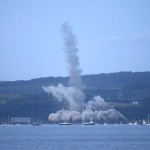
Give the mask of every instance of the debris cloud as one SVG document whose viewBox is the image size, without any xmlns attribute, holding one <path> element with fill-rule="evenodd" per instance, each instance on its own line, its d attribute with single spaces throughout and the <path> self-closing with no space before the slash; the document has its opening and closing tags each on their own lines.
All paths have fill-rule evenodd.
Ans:
<svg viewBox="0 0 150 150">
<path fill-rule="evenodd" d="M 126 120 L 124 116 L 119 112 L 115 110 L 112 106 L 104 101 L 104 99 L 99 96 L 94 97 L 85 104 L 84 102 L 85 98 L 85 95 L 83 91 L 83 87 L 84 87 L 82 83 L 81 76 L 82 71 L 80 68 L 79 62 L 79 58 L 77 54 L 78 52 L 77 44 L 77 40 L 73 32 L 72 28 L 68 23 L 64 23 L 63 25 L 62 23 L 62 35 L 64 43 L 64 50 L 66 54 L 66 58 L 68 65 L 69 70 L 68 70 L 70 77 L 69 84 L 67 87 L 61 84 L 58 84 L 58 86 L 55 86 L 43 87 L 44 91 L 50 94 L 51 94 L 60 101 L 66 100 L 68 102 L 69 106 L 69 110 L 60 110 L 55 113 L 50 114 L 49 116 L 49 120 L 54 123 L 67 122 L 77 122 L 75 123 L 93 121 L 99 123 L 106 123 L 104 122 L 111 123 L 115 123 L 120 121 L 124 121 Z"/>
</svg>

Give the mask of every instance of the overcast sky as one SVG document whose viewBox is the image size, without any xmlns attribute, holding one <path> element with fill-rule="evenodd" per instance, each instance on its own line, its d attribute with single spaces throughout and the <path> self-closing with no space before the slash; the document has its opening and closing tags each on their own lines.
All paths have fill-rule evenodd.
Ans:
<svg viewBox="0 0 150 150">
<path fill-rule="evenodd" d="M 93 74 L 126 71 L 150 71 L 150 0 L 0 0 L 0 80 L 23 80 L 41 77 L 54 76 L 67 76 L 68 74 L 67 66 L 60 29 L 62 23 L 67 22 L 73 27 L 73 31 L 78 40 L 78 48 L 79 50 L 78 55 L 80 59 L 80 66 L 83 70 L 83 74 Z"/>
</svg>

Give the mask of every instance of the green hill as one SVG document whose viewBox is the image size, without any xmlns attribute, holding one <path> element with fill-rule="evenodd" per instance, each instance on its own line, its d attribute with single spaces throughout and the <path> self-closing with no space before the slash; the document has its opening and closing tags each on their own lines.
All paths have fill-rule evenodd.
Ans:
<svg viewBox="0 0 150 150">
<path fill-rule="evenodd" d="M 92 75 L 83 75 L 82 77 L 83 83 L 85 87 L 84 91 L 86 95 L 85 103 L 89 100 L 94 96 L 99 95 L 104 98 L 107 102 L 111 103 L 114 107 L 122 113 L 130 120 L 137 120 L 141 119 L 146 118 L 148 113 L 150 113 L 150 72 L 138 72 L 134 73 L 130 72 L 121 72 L 117 73 L 102 74 Z M 44 92 L 42 88 L 43 86 L 56 85 L 60 83 L 67 86 L 69 78 L 67 77 L 48 77 L 46 78 L 42 78 L 34 79 L 26 81 L 6 81 L 0 82 L 0 116 L 1 118 L 0 122 L 7 120 L 8 117 L 31 117 L 36 119 L 40 117 L 41 119 L 46 121 L 49 114 L 65 107 L 67 107 L 67 103 L 65 101 L 59 102 L 50 95 Z M 137 104 L 133 102 L 139 102 Z"/>
</svg>

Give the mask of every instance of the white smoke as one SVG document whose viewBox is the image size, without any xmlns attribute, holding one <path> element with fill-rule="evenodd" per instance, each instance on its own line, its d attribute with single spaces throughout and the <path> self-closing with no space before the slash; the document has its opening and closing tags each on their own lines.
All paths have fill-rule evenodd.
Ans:
<svg viewBox="0 0 150 150">
<path fill-rule="evenodd" d="M 64 49 L 66 53 L 66 59 L 68 63 L 70 77 L 70 81 L 69 82 L 70 86 L 77 87 L 75 88 L 82 89 L 83 87 L 81 77 L 82 70 L 80 69 L 79 64 L 79 58 L 77 54 L 78 50 L 77 45 L 77 40 L 75 36 L 72 31 L 72 27 L 67 23 L 63 23 L 65 24 L 62 24 L 62 35 L 64 42 Z"/>
<path fill-rule="evenodd" d="M 65 100 L 69 103 L 69 110 L 60 110 L 55 113 L 50 114 L 49 117 L 49 121 L 57 123 L 66 121 L 69 122 L 77 122 L 88 121 L 92 120 L 99 123 L 104 122 L 110 122 L 122 120 L 125 120 L 124 116 L 119 112 L 115 110 L 99 96 L 95 97 L 86 104 L 84 103 L 85 95 L 83 91 L 82 92 L 83 88 L 84 87 L 82 83 L 81 76 L 82 71 L 79 66 L 79 59 L 77 54 L 78 50 L 77 45 L 77 41 L 75 36 L 72 31 L 72 27 L 67 23 L 63 23 L 65 24 L 62 24 L 62 34 L 64 42 L 64 48 L 66 55 L 66 59 L 68 63 L 70 79 L 69 82 L 69 87 L 66 87 L 61 84 L 59 84 L 55 87 L 56 86 L 43 87 L 44 91 L 50 94 L 51 94 L 60 101 Z"/>
<path fill-rule="evenodd" d="M 43 87 L 43 88 L 46 92 L 50 93 L 60 101 L 65 100 L 67 100 L 69 103 L 69 107 L 71 111 L 82 111 L 84 106 L 84 103 L 85 95 L 82 90 L 83 88 L 81 77 L 81 72 L 82 72 L 79 66 L 79 59 L 77 53 L 78 52 L 77 45 L 77 41 L 75 36 L 72 31 L 72 27 L 67 23 L 63 23 L 65 24 L 62 24 L 62 34 L 64 42 L 64 48 L 66 55 L 66 59 L 68 63 L 70 79 L 69 82 L 69 87 L 66 87 L 61 84 L 60 83 L 57 87 L 51 86 L 47 87 Z"/>
<path fill-rule="evenodd" d="M 60 101 L 65 100 L 67 100 L 68 101 L 70 110 L 72 111 L 76 110 L 74 111 L 81 111 L 83 109 L 84 105 L 85 94 L 79 89 L 75 87 L 69 86 L 71 87 L 66 87 L 61 84 L 59 84 L 56 88 L 55 86 L 43 87 L 43 88 L 45 92 L 50 93 L 56 98 Z"/>
<path fill-rule="evenodd" d="M 49 116 L 49 120 L 52 122 L 56 123 L 68 121 L 66 122 L 73 122 L 77 123 L 82 122 L 88 122 L 92 120 L 93 121 L 99 123 L 118 123 L 122 121 L 122 122 L 126 120 L 122 114 L 114 109 L 99 96 L 96 96 L 86 104 L 86 108 L 82 110 L 82 112 L 77 111 L 65 110 L 60 110 L 55 113 L 50 114 Z"/>
<path fill-rule="evenodd" d="M 86 110 L 96 111 L 103 110 L 104 111 L 112 108 L 109 104 L 104 101 L 104 99 L 99 96 L 95 96 L 92 100 L 88 101 L 87 105 L 86 106 Z"/>
<path fill-rule="evenodd" d="M 80 122 L 81 120 L 81 113 L 77 111 L 64 110 L 60 110 L 55 113 L 50 114 L 49 116 L 49 120 L 56 123 L 68 121 L 66 122 Z"/>
</svg>

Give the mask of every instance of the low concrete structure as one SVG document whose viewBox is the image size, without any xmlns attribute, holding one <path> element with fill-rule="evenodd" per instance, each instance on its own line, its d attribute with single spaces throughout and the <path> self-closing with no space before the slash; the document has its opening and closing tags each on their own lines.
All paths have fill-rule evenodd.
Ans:
<svg viewBox="0 0 150 150">
<path fill-rule="evenodd" d="M 11 120 L 11 124 L 30 124 L 31 122 L 31 118 L 29 117 L 12 117 Z"/>
</svg>

